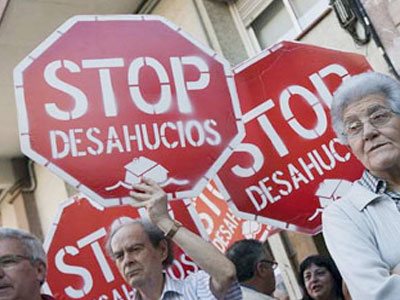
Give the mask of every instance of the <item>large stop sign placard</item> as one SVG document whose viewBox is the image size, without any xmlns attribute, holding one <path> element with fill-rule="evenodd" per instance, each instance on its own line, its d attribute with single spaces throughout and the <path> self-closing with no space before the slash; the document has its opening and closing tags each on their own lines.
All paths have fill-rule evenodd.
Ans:
<svg viewBox="0 0 400 300">
<path fill-rule="evenodd" d="M 127 195 L 133 184 L 139 182 L 142 176 L 153 178 L 165 188 L 171 198 L 184 198 L 197 196 L 227 159 L 244 132 L 238 100 L 229 63 L 213 51 L 203 46 L 175 25 L 163 18 L 155 16 L 122 15 L 118 16 L 77 16 L 68 20 L 31 53 L 15 68 L 14 78 L 19 118 L 20 141 L 23 152 L 38 163 L 46 166 L 69 183 L 93 199 L 106 206 L 128 203 L 130 199 Z"/>
<path fill-rule="evenodd" d="M 331 127 L 330 112 L 333 91 L 348 77 L 369 70 L 370 66 L 362 55 L 291 42 L 281 42 L 234 68 L 235 80 L 242 109 L 246 135 L 227 162 L 220 170 L 216 182 L 232 210 L 240 217 L 272 225 L 280 228 L 315 234 L 321 230 L 321 212 L 327 205 L 343 196 L 350 184 L 361 175 L 363 168 L 346 146 L 340 144 Z"/>
</svg>

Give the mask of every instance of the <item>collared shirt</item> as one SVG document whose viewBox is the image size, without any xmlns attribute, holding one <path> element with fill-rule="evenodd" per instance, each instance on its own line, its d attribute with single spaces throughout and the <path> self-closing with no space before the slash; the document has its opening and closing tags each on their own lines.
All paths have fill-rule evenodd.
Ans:
<svg viewBox="0 0 400 300">
<path fill-rule="evenodd" d="M 390 271 L 400 262 L 400 214 L 393 199 L 388 194 L 387 185 L 383 186 L 380 180 L 369 176 L 370 174 L 364 173 L 363 177 L 351 187 L 349 193 L 340 200 L 334 202 L 325 209 L 322 217 L 323 233 L 329 251 L 336 263 L 345 281 L 354 300 L 400 300 L 400 275 L 390 275 Z M 366 187 L 365 181 L 371 180 L 370 187 Z"/>
<path fill-rule="evenodd" d="M 274 300 L 276 299 L 270 296 L 259 292 L 249 287 L 245 286 L 242 285 L 241 287 L 243 298 L 243 300 Z"/>
<path fill-rule="evenodd" d="M 388 183 L 384 180 L 380 178 L 376 177 L 369 172 L 369 171 L 365 170 L 363 173 L 362 177 L 357 182 L 371 191 L 377 194 L 381 194 L 385 193 L 386 194 L 394 200 L 399 211 L 400 211 L 400 194 L 399 192 L 388 189 Z"/>
<path fill-rule="evenodd" d="M 209 274 L 203 271 L 199 271 L 194 273 L 182 280 L 172 279 L 166 272 L 165 274 L 165 281 L 163 291 L 159 300 L 218 300 L 212 293 L 210 287 L 210 278 Z M 242 296 L 239 283 L 238 282 L 234 282 L 223 299 L 226 300 L 241 300 Z M 133 300 L 140 300 L 141 298 L 139 294 L 135 290 Z"/>
</svg>

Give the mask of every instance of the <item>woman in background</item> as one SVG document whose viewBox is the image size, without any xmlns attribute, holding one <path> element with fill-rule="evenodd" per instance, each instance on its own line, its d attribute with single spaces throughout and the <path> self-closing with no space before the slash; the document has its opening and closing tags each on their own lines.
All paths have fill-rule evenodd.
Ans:
<svg viewBox="0 0 400 300">
<path fill-rule="evenodd" d="M 329 256 L 323 255 L 315 255 L 307 257 L 301 264 L 298 280 L 304 294 L 302 300 L 345 300 L 342 290 L 342 286 L 343 280 L 334 262 Z"/>
</svg>

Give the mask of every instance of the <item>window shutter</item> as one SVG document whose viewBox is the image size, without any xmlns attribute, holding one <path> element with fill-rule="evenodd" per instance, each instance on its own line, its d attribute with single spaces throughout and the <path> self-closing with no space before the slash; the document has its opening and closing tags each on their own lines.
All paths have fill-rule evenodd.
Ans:
<svg viewBox="0 0 400 300">
<path fill-rule="evenodd" d="M 275 0 L 239 0 L 235 2 L 236 6 L 240 16 L 245 26 L 248 27 L 260 13 L 274 1 Z"/>
</svg>

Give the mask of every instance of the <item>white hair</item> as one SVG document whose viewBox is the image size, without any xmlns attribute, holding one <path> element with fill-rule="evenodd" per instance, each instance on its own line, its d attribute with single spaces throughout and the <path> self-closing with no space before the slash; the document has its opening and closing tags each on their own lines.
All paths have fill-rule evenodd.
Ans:
<svg viewBox="0 0 400 300">
<path fill-rule="evenodd" d="M 3 240 L 12 239 L 18 241 L 25 256 L 29 257 L 32 264 L 33 263 L 38 262 L 43 264 L 45 268 L 45 273 L 47 270 L 47 262 L 46 253 L 43 247 L 41 241 L 37 237 L 30 233 L 26 231 L 18 229 L 0 227 L 0 241 Z M 41 285 L 45 282 L 43 281 L 39 283 Z"/>
<path fill-rule="evenodd" d="M 334 94 L 334 100 L 332 104 L 331 111 L 332 125 L 335 132 L 343 144 L 348 144 L 347 138 L 344 134 L 344 128 L 343 113 L 346 107 L 350 104 L 356 102 L 369 95 L 378 94 L 383 95 L 388 104 L 394 112 L 400 114 L 400 82 L 386 75 L 380 73 L 368 71 L 351 77 L 343 82 Z"/>
</svg>

